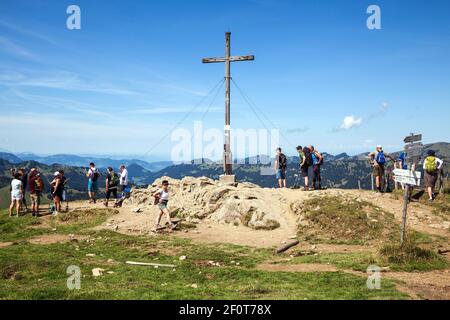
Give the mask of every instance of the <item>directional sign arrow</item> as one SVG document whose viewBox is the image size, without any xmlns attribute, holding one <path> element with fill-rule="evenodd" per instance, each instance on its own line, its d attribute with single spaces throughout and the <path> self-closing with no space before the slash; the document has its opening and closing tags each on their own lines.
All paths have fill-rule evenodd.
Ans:
<svg viewBox="0 0 450 320">
<path fill-rule="evenodd" d="M 407 136 L 404 140 L 405 143 L 410 143 L 417 142 L 422 140 L 422 134 L 418 134 L 420 135 L 415 135 Z"/>
<path fill-rule="evenodd" d="M 422 173 L 418 171 L 407 170 L 399 169 L 394 169 L 393 172 L 396 177 L 406 177 L 416 179 L 420 179 L 422 175 Z"/>
<path fill-rule="evenodd" d="M 394 181 L 398 183 L 402 183 L 410 185 L 419 186 L 420 186 L 420 179 L 416 179 L 411 177 L 401 176 L 394 176 Z"/>
</svg>

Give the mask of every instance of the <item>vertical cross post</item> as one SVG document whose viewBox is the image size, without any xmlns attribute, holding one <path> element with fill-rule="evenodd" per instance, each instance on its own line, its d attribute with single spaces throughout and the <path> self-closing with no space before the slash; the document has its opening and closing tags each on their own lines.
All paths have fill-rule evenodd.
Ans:
<svg viewBox="0 0 450 320">
<path fill-rule="evenodd" d="M 230 104 L 231 94 L 230 90 L 231 72 L 231 63 L 230 59 L 231 53 L 231 42 L 230 44 L 231 33 L 226 31 L 226 41 L 225 56 L 226 58 L 225 67 L 225 127 L 224 131 L 225 135 L 224 148 L 224 175 L 232 175 L 232 164 L 231 141 L 231 119 Z"/>
<path fill-rule="evenodd" d="M 248 56 L 231 56 L 231 33 L 226 31 L 225 38 L 225 57 L 219 58 L 206 58 L 201 61 L 204 63 L 225 63 L 225 107 L 224 148 L 223 163 L 224 161 L 224 176 L 232 176 L 233 172 L 232 167 L 233 162 L 231 148 L 231 102 L 231 90 L 230 86 L 231 78 L 231 62 L 248 61 L 252 61 L 256 58 L 252 55 Z"/>
</svg>

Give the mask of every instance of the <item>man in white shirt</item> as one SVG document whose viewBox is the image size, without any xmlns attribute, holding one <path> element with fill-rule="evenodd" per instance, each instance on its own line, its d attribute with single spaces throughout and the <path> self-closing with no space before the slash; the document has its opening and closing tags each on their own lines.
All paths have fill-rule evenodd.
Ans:
<svg viewBox="0 0 450 320">
<path fill-rule="evenodd" d="M 120 181 L 121 189 L 122 193 L 126 188 L 128 185 L 128 172 L 124 164 L 120 168 L 120 173 L 121 171 L 120 177 Z"/>
<path fill-rule="evenodd" d="M 425 173 L 424 185 L 428 192 L 429 197 L 429 201 L 432 202 L 435 198 L 434 191 L 436 183 L 437 182 L 439 173 L 442 168 L 443 164 L 442 160 L 436 157 L 435 152 L 431 150 L 429 150 L 423 164 L 424 173 Z"/>
</svg>

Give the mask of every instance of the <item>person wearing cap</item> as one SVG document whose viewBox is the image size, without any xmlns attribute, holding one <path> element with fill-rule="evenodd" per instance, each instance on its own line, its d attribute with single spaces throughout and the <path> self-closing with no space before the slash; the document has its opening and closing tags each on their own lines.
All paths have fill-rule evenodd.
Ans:
<svg viewBox="0 0 450 320">
<path fill-rule="evenodd" d="M 52 216 L 57 216 L 61 210 L 61 200 L 63 196 L 63 186 L 62 177 L 59 171 L 54 172 L 54 179 L 51 183 L 52 189 L 52 194 L 54 202 L 55 210 L 55 211 Z"/>
<path fill-rule="evenodd" d="M 425 158 L 423 166 L 424 172 L 424 185 L 427 190 L 429 197 L 430 202 L 434 201 L 435 197 L 434 191 L 436 183 L 437 182 L 439 173 L 442 168 L 443 164 L 442 160 L 436 157 L 436 152 L 430 149 L 427 153 L 427 157 Z"/>
<path fill-rule="evenodd" d="M 376 180 L 376 184 L 377 192 L 382 192 L 383 188 L 383 179 L 385 172 L 385 166 L 388 158 L 392 160 L 395 164 L 395 160 L 391 155 L 384 153 L 383 147 L 380 145 L 378 145 L 375 152 L 373 152 L 368 155 L 369 161 L 372 165 L 373 167 L 373 176 L 375 176 Z"/>
</svg>

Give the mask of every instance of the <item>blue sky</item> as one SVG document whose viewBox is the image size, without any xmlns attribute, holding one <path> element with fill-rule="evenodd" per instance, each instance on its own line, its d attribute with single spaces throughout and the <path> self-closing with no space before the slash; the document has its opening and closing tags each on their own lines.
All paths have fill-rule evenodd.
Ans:
<svg viewBox="0 0 450 320">
<path fill-rule="evenodd" d="M 168 158 L 173 147 L 169 137 L 153 148 L 182 119 L 181 128 L 192 130 L 195 121 L 203 120 L 205 128 L 223 129 L 223 93 L 212 103 L 213 95 L 205 96 L 223 77 L 223 64 L 203 65 L 201 58 L 224 55 L 224 31 L 232 31 L 232 53 L 236 55 L 255 54 L 256 61 L 235 63 L 232 67 L 233 78 L 270 121 L 262 125 L 233 86 L 232 93 L 232 128 L 278 128 L 282 131 L 281 146 L 289 150 L 298 144 L 314 144 L 319 150 L 335 153 L 346 152 L 353 154 L 373 149 L 376 144 L 383 144 L 388 151 L 399 150 L 405 135 L 411 132 L 423 133 L 425 142 L 450 141 L 448 122 L 450 114 L 450 2 L 445 0 L 423 1 L 343 0 L 339 1 L 257 0 L 208 1 L 204 0 L 127 1 L 1 0 L 0 6 L 0 124 L 2 129 L 0 148 L 15 152 L 56 153 L 145 155 L 157 159 Z M 382 30 L 370 30 L 366 27 L 367 7 L 372 4 L 381 6 Z M 76 3 L 81 9 L 81 30 L 66 29 L 67 7 Z M 202 100 L 206 100 L 188 118 L 186 113 Z"/>
</svg>

